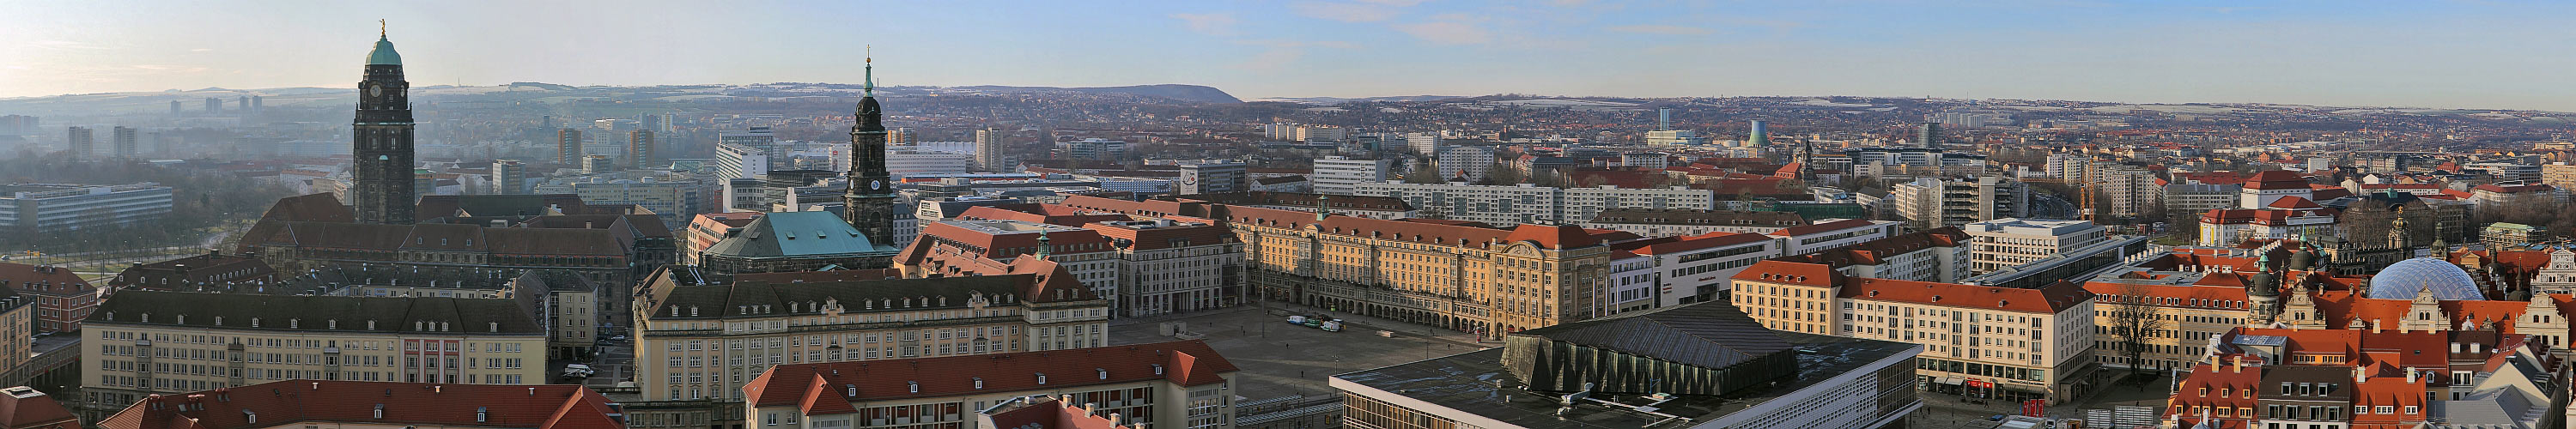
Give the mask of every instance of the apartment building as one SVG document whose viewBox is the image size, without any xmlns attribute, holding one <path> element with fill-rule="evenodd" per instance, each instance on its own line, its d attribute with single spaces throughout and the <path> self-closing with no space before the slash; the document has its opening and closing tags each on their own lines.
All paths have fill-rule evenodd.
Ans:
<svg viewBox="0 0 2576 429">
<path fill-rule="evenodd" d="M 317 380 L 291 380 L 149 397 L 97 422 L 101 429 L 206 429 L 216 427 L 231 429 L 300 428 L 401 428 L 556 429 L 624 429 L 628 419 L 620 405 L 599 393 L 577 385 L 494 386 L 490 385 Z"/>
<path fill-rule="evenodd" d="M 32 316 L 34 332 L 65 332 L 81 330 L 83 323 L 98 306 L 100 294 L 98 290 L 67 267 L 29 265 L 0 262 L 0 286 L 33 304 Z"/>
<path fill-rule="evenodd" d="M 1497 164 L 1498 152 L 1495 148 L 1484 146 L 1442 146 L 1440 137 L 1432 136 L 1427 139 L 1433 150 L 1423 152 L 1427 156 L 1436 156 L 1436 162 L 1431 169 L 1439 180 L 1474 182 L 1484 178 L 1489 168 Z M 1417 150 L 1421 150 L 1425 145 L 1424 137 L 1417 136 L 1408 141 Z"/>
<path fill-rule="evenodd" d="M 2155 205 L 2163 202 L 2163 186 L 2152 171 L 2143 166 L 2120 164 L 2096 167 L 2099 178 L 2095 185 L 2102 190 L 2107 213 L 2097 213 L 2097 215 L 2124 218 L 2132 218 L 2143 215 Z"/>
<path fill-rule="evenodd" d="M 1293 211 L 1313 211 L 1328 208 L 1333 214 L 1380 219 L 1400 219 L 1416 217 L 1416 210 L 1408 203 L 1398 198 L 1309 193 L 1262 192 L 1245 192 L 1241 193 L 1210 194 L 1157 197 L 1158 200 L 1203 202 L 1228 205 L 1247 206 Z"/>
<path fill-rule="evenodd" d="M 2174 215 L 2196 215 L 2210 210 L 2234 208 L 2242 191 L 2243 184 L 2222 184 L 2190 183 L 2166 185 L 2163 191 L 2165 212 Z"/>
<path fill-rule="evenodd" d="M 875 362 L 838 362 L 791 364 L 771 367 L 743 388 L 744 423 L 764 428 L 799 429 L 965 427 L 1022 428 L 1031 426 L 981 426 L 979 420 L 1013 421 L 1000 415 L 978 418 L 982 413 L 1050 399 L 1059 404 L 1083 404 L 1081 414 L 1102 425 L 1037 427 L 1222 429 L 1235 427 L 1232 383 L 1237 367 L 1198 339 L 1158 343 L 1006 353 L 980 356 L 928 357 Z"/>
<path fill-rule="evenodd" d="M 1962 228 L 1972 239 L 1972 271 L 1979 273 L 1994 272 L 2058 254 L 2084 248 L 2107 241 L 2107 229 L 2090 221 L 2070 220 L 2048 220 L 2008 218 L 1967 224 Z"/>
<path fill-rule="evenodd" d="M 1984 176 L 1972 180 L 1919 178 L 1912 182 L 1901 183 L 1892 187 L 1889 199 L 1893 200 L 1899 215 L 1925 229 L 1965 225 L 1969 223 L 2004 218 L 2028 217 L 2030 208 L 2030 196 L 2026 185 L 2019 181 L 1999 176 Z"/>
<path fill-rule="evenodd" d="M 1897 222 L 1854 219 L 1834 220 L 1828 219 L 1823 222 L 1773 231 L 1767 234 L 1780 242 L 1781 253 L 1785 255 L 1799 255 L 1872 241 L 1894 236 L 1904 227 Z"/>
<path fill-rule="evenodd" d="M 664 182 L 652 177 L 637 179 L 607 179 L 600 177 L 553 178 L 534 187 L 534 192 L 541 194 L 575 194 L 588 204 L 631 204 L 649 210 L 667 226 L 681 225 L 699 213 L 724 211 L 718 207 L 712 207 L 706 204 L 714 200 L 705 187 L 693 182 Z"/>
<path fill-rule="evenodd" d="M 2035 289 L 2025 289 L 1845 276 L 1826 264 L 1763 260 L 1733 277 L 1734 303 L 1766 327 L 1785 331 L 1922 344 L 1927 348 L 1917 360 L 1917 385 L 1941 393 L 1961 393 L 1972 384 L 1992 383 L 1991 391 L 1977 391 L 2005 400 L 2046 399 L 2053 403 L 2073 398 L 2089 386 L 2091 374 L 2098 366 L 2094 358 L 2094 295 L 2075 283 L 2061 282 Z"/>
<path fill-rule="evenodd" d="M 1638 189 L 1610 187 L 1572 188 L 1543 187 L 1530 184 L 1504 185 L 1471 185 L 1460 182 L 1429 184 L 1380 182 L 1357 184 L 1357 195 L 1395 198 L 1403 200 L 1418 208 L 1424 216 L 1507 225 L 1530 223 L 1576 223 L 1589 221 L 1604 210 L 1621 208 L 1668 209 L 1713 209 L 1716 199 L 1715 190 L 1683 188 Z"/>
<path fill-rule="evenodd" d="M 1611 229 L 1630 232 L 1649 237 L 1702 235 L 1719 232 L 1765 234 L 1788 228 L 1809 225 L 1809 221 L 1794 212 L 1682 209 L 1605 208 L 1591 219 L 1580 223 L 1585 227 Z"/>
<path fill-rule="evenodd" d="M 128 290 L 115 294 L 86 322 L 81 349 L 83 399 L 94 409 L 118 409 L 151 396 L 246 386 L 280 380 L 396 381 L 418 383 L 544 385 L 547 330 L 511 300 L 494 299 L 255 295 Z"/>
<path fill-rule="evenodd" d="M 1361 183 L 1376 183 L 1390 180 L 1395 160 L 1391 158 L 1377 159 L 1357 159 L 1338 156 L 1328 156 L 1313 161 L 1312 171 L 1308 176 L 1311 181 L 1314 192 L 1321 194 L 1344 195 L 1353 195 L 1356 191 L 1356 186 Z"/>
<path fill-rule="evenodd" d="M 771 365 L 988 354 L 1107 346 L 1108 302 L 1083 287 L 1058 263 L 1027 257 L 993 271 L 938 278 L 806 281 L 764 278 L 781 274 L 751 274 L 728 284 L 715 284 L 682 270 L 668 270 L 656 275 L 636 302 L 633 329 L 637 382 L 644 399 L 737 401 L 744 398 L 743 386 Z"/>
</svg>

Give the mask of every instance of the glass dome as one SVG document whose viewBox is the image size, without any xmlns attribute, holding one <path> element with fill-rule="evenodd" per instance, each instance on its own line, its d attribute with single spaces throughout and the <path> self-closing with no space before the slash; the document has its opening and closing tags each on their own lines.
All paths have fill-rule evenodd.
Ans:
<svg viewBox="0 0 2576 429">
<path fill-rule="evenodd" d="M 2421 290 L 2430 289 L 2437 300 L 2483 300 L 2484 296 L 2478 289 L 2473 278 L 2456 265 L 2443 260 L 2426 257 L 2419 257 L 2397 262 L 2378 272 L 2370 281 L 2367 297 L 2372 298 L 2409 300 L 2414 298 Z"/>
</svg>

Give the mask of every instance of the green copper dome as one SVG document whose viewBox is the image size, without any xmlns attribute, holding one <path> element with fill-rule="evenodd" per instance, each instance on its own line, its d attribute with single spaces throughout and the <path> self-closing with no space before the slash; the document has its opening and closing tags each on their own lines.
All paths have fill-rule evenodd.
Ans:
<svg viewBox="0 0 2576 429">
<path fill-rule="evenodd" d="M 376 42 L 374 48 L 368 56 L 367 65 L 401 65 L 401 60 L 392 43 L 387 39 L 380 36 L 380 40 Z"/>
</svg>

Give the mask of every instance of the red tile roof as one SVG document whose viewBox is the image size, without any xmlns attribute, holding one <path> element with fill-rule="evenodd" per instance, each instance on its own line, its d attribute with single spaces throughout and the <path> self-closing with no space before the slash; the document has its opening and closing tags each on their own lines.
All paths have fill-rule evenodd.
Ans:
<svg viewBox="0 0 2576 429">
<path fill-rule="evenodd" d="M 1031 403 L 990 415 L 994 428 L 1025 429 L 1142 429 L 1142 427 L 1123 424 L 1126 419 L 1114 413 L 1104 413 L 1097 407 L 1087 408 L 1082 405 L 1071 404 L 1069 396 L 1061 398 L 1041 396 L 1021 399 Z"/>
<path fill-rule="evenodd" d="M 63 405 L 50 396 L 29 387 L 18 386 L 0 389 L 0 428 L 17 429 L 78 429 L 82 427 L 78 418 Z"/>
<path fill-rule="evenodd" d="M 1200 340 L 1179 341 L 1060 350 L 904 359 L 775 365 L 743 386 L 746 404 L 753 407 L 796 406 L 807 415 L 846 413 L 860 402 L 1019 392 L 1054 392 L 1082 386 L 1119 384 L 1163 380 L 1186 387 L 1221 382 L 1238 368 Z"/>
<path fill-rule="evenodd" d="M 2026 289 L 1916 281 L 1864 278 L 1855 277 L 1845 281 L 1838 295 L 1843 298 L 1906 302 L 1963 308 L 1996 309 L 2034 313 L 2053 314 L 2081 305 L 2087 305 L 2096 295 L 2071 282 L 2060 281 L 2035 289 Z"/>
<path fill-rule="evenodd" d="M 2252 189 L 2261 189 L 2265 190 L 2278 189 L 2310 189 L 2308 181 L 2295 173 L 2283 170 L 2270 170 L 2257 173 L 2246 180 L 2246 187 Z"/>
<path fill-rule="evenodd" d="M 83 294 L 94 291 L 94 287 L 71 270 L 63 267 L 41 266 L 0 262 L 0 287 L 5 287 L 13 291 L 49 295 Z"/>
<path fill-rule="evenodd" d="M 106 429 L 240 429 L 294 426 L 298 423 L 341 423 L 368 426 L 398 426 L 557 429 L 621 429 L 627 426 L 609 415 L 620 413 L 606 397 L 577 385 L 499 385 L 293 380 L 182 394 L 150 396 L 99 422 Z"/>
<path fill-rule="evenodd" d="M 1602 242 L 1580 226 L 1568 225 L 1546 225 L 1525 224 L 1515 227 L 1504 241 L 1516 242 L 1529 241 L 1542 248 L 1553 249 L 1565 249 L 1586 247 L 1598 245 Z"/>
</svg>

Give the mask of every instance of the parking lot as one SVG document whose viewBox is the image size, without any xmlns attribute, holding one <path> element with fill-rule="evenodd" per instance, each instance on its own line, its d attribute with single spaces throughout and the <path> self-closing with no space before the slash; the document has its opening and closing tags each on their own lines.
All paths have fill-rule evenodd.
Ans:
<svg viewBox="0 0 2576 429">
<path fill-rule="evenodd" d="M 1161 322 L 1185 322 L 1187 331 L 1204 336 L 1203 340 L 1243 371 L 1234 376 L 1236 395 L 1255 400 L 1298 394 L 1314 397 L 1332 392 L 1325 379 L 1334 374 L 1376 368 L 1499 346 L 1499 343 L 1476 344 L 1468 334 L 1435 330 L 1428 327 L 1336 313 L 1330 314 L 1348 323 L 1343 332 L 1330 332 L 1286 323 L 1286 314 L 1317 314 L 1312 309 L 1284 308 L 1273 302 L 1268 307 L 1251 305 L 1216 311 L 1157 317 L 1121 319 L 1111 324 L 1112 344 L 1131 344 L 1170 341 L 1182 339 L 1158 334 Z M 1395 332 L 1392 338 L 1379 336 L 1381 329 Z"/>
</svg>

